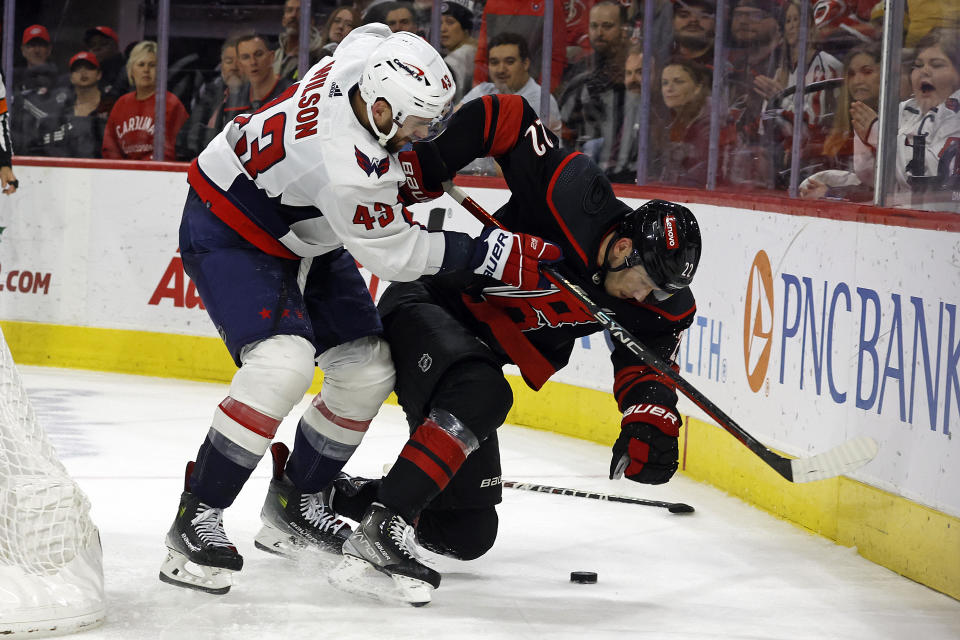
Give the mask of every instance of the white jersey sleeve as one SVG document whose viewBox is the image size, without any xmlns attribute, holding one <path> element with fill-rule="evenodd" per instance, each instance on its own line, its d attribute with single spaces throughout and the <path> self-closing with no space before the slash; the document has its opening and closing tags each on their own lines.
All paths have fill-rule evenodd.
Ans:
<svg viewBox="0 0 960 640">
<path fill-rule="evenodd" d="M 201 154 L 189 180 L 202 198 L 221 205 L 210 210 L 250 241 L 275 255 L 316 256 L 344 245 L 368 270 L 390 280 L 409 280 L 441 270 L 447 245 L 444 232 L 430 232 L 414 222 L 399 202 L 398 184 L 405 179 L 396 156 L 387 152 L 359 122 L 350 103 L 350 90 L 358 83 L 368 54 L 391 31 L 382 25 L 370 25 L 353 30 L 338 47 L 334 56 L 314 65 L 299 83 L 256 113 L 236 117 Z"/>
</svg>

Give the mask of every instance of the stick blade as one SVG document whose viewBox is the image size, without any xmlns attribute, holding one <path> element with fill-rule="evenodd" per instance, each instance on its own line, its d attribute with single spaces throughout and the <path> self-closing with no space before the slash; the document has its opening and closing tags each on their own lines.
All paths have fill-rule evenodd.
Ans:
<svg viewBox="0 0 960 640">
<path fill-rule="evenodd" d="M 877 442 L 872 438 L 864 436 L 850 440 L 825 452 L 810 457 L 791 460 L 792 481 L 796 483 L 808 482 L 830 478 L 853 471 L 863 466 L 875 457 L 879 449 Z"/>
</svg>

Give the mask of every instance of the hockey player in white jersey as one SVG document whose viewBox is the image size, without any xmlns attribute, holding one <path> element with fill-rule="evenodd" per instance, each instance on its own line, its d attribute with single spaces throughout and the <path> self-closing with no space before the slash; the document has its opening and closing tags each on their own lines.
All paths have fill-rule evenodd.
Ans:
<svg viewBox="0 0 960 640">
<path fill-rule="evenodd" d="M 301 81 L 255 113 L 235 117 L 193 163 L 188 172 L 189 190 L 180 228 L 180 248 L 185 269 L 196 285 L 208 313 L 239 368 L 193 462 L 189 462 L 178 512 L 165 540 L 169 552 L 159 571 L 162 581 L 214 593 L 228 592 L 232 573 L 242 568 L 242 557 L 225 533 L 222 517 L 268 448 L 282 420 L 309 389 L 316 365 L 324 371 L 324 386 L 299 421 L 292 453 L 279 441 L 271 447 L 274 474 L 261 513 L 263 525 L 255 539 L 256 547 L 290 557 L 314 550 L 338 553 L 351 529 L 330 508 L 330 487 L 394 385 L 395 373 L 378 314 L 354 259 L 382 278 L 406 282 L 425 274 L 459 270 L 488 273 L 513 286 L 536 288 L 538 261 L 559 259 L 560 249 L 533 236 L 501 233 L 474 238 L 457 232 L 431 232 L 414 222 L 401 201 L 400 185 L 406 180 L 397 152 L 408 143 L 438 132 L 455 91 L 452 76 L 439 55 L 421 38 L 376 24 L 356 29 L 338 46 L 335 56 L 312 67 Z M 403 188 L 417 188 L 414 179 Z"/>
</svg>

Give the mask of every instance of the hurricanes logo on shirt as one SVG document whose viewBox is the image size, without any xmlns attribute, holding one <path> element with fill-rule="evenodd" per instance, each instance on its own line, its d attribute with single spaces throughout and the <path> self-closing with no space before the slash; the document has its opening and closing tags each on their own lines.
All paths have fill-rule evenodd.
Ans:
<svg viewBox="0 0 960 640">
<path fill-rule="evenodd" d="M 389 155 L 381 159 L 376 159 L 372 160 L 357 147 L 355 145 L 355 153 L 358 165 L 369 177 L 375 172 L 378 178 L 383 176 L 389 170 L 390 160 Z"/>
</svg>

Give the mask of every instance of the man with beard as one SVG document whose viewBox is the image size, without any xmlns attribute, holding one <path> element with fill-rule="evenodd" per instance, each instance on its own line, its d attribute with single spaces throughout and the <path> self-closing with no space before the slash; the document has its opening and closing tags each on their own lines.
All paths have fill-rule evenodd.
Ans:
<svg viewBox="0 0 960 640">
<path fill-rule="evenodd" d="M 626 45 L 624 34 L 625 10 L 623 6 L 609 0 L 603 0 L 591 7 L 588 32 L 594 54 L 571 68 L 571 76 L 562 93 L 560 102 L 561 118 L 564 124 L 562 139 L 565 148 L 576 149 L 588 154 L 604 170 L 611 166 L 611 143 L 617 133 L 621 122 L 624 95 L 623 74 Z"/>
<path fill-rule="evenodd" d="M 635 183 L 637 170 L 638 136 L 640 124 L 641 90 L 642 83 L 643 51 L 642 45 L 633 45 L 628 51 L 625 62 L 624 79 L 625 94 L 623 111 L 624 115 L 619 134 L 611 151 L 611 161 L 616 163 L 606 172 L 612 182 L 623 183 Z M 659 173 L 658 154 L 648 152 L 648 174 L 655 175 Z M 655 142 L 655 129 L 650 127 L 651 135 L 648 141 L 652 146 Z"/>
<path fill-rule="evenodd" d="M 298 78 L 300 20 L 300 0 L 286 0 L 281 21 L 281 25 L 283 30 L 278 39 L 279 47 L 275 50 L 273 66 L 274 72 L 278 77 L 294 81 Z M 321 34 L 314 24 L 311 16 L 309 34 L 309 65 L 315 64 L 322 57 L 323 39 Z"/>
<path fill-rule="evenodd" d="M 754 78 L 759 75 L 773 77 L 779 65 L 779 59 L 781 36 L 778 17 L 779 5 L 775 0 L 734 0 L 730 31 L 732 43 L 728 58 L 729 70 L 726 84 L 729 88 L 731 120 L 736 123 L 737 141 L 729 147 L 732 155 L 724 161 L 723 173 L 730 184 L 766 188 L 774 188 L 772 150 L 766 148 L 760 130 L 760 119 L 764 96 L 754 88 Z"/>
<path fill-rule="evenodd" d="M 715 31 L 715 0 L 676 0 L 673 12 L 673 35 L 672 56 L 693 61 L 712 69 L 714 53 Z"/>
</svg>

